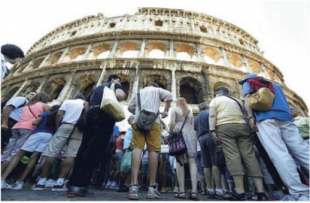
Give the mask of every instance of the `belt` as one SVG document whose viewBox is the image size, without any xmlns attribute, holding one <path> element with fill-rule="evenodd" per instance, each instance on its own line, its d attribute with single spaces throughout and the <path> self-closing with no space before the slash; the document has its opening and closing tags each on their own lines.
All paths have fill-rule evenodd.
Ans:
<svg viewBox="0 0 310 203">
<path fill-rule="evenodd" d="M 90 110 L 92 108 L 100 108 L 100 105 L 92 105 L 94 106 L 90 106 Z"/>
<path fill-rule="evenodd" d="M 67 124 L 74 125 L 74 124 L 66 122 L 62 122 L 61 124 Z"/>
</svg>

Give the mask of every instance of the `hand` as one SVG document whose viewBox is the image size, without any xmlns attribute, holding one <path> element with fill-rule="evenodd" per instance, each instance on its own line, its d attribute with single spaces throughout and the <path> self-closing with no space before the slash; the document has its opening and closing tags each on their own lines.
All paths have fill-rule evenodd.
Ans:
<svg viewBox="0 0 310 203">
<path fill-rule="evenodd" d="M 251 127 L 253 131 L 258 132 L 258 126 L 257 128 L 255 118 L 251 117 L 253 118 L 250 118 L 249 122 L 250 126 Z"/>
<path fill-rule="evenodd" d="M 216 145 L 219 145 L 220 144 L 220 140 L 217 136 L 215 132 L 212 132 L 211 134 L 214 142 L 215 142 Z"/>
<path fill-rule="evenodd" d="M 1 127 L 2 130 L 7 131 L 9 128 L 7 124 L 2 124 Z"/>
<path fill-rule="evenodd" d="M 168 112 L 164 111 L 165 112 L 160 112 L 160 113 L 162 117 L 162 118 L 166 118 L 168 116 Z"/>
</svg>

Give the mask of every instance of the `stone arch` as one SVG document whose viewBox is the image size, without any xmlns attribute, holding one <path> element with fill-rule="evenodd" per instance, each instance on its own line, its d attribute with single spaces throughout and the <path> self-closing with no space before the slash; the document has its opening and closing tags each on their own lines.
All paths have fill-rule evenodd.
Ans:
<svg viewBox="0 0 310 203">
<path fill-rule="evenodd" d="M 258 74 L 262 72 L 262 70 L 259 63 L 256 62 L 252 60 L 249 60 L 249 65 L 251 68 L 253 72 L 253 73 Z"/>
<path fill-rule="evenodd" d="M 27 86 L 25 90 L 24 89 L 23 94 L 27 94 L 31 92 L 36 92 L 39 86 L 40 86 L 40 82 L 36 81 L 33 82 Z"/>
<path fill-rule="evenodd" d="M 266 69 L 266 71 L 269 76 L 271 80 L 276 81 L 276 78 L 272 70 L 268 69 Z"/>
<path fill-rule="evenodd" d="M 232 64 L 234 68 L 242 68 L 240 67 L 245 65 L 241 57 L 241 56 L 234 54 L 230 54 L 228 57 L 228 59 L 231 64 L 231 66 Z"/>
<path fill-rule="evenodd" d="M 139 50 L 138 44 L 134 42 L 129 42 L 125 43 L 119 46 L 118 56 L 127 57 L 123 54 L 126 52 L 131 51 L 138 52 Z"/>
<path fill-rule="evenodd" d="M 85 75 L 87 76 L 82 76 L 76 81 L 79 81 L 79 87 L 78 92 L 83 94 L 86 99 L 87 97 L 91 92 L 92 90 L 96 85 L 96 81 L 97 83 L 96 77 L 92 75 Z"/>
<path fill-rule="evenodd" d="M 66 80 L 64 78 L 60 77 L 57 77 L 50 79 L 45 87 L 43 91 L 49 94 L 50 98 L 53 100 L 57 99 L 66 83 Z"/>
<path fill-rule="evenodd" d="M 10 90 L 8 90 L 3 96 L 2 94 L 2 99 L 7 100 L 13 97 L 14 94 L 18 91 L 20 87 L 19 86 L 15 86 L 15 87 L 10 88 Z"/>
<path fill-rule="evenodd" d="M 37 59 L 34 61 L 32 70 L 34 70 L 38 68 L 39 68 L 39 67 L 42 63 L 44 61 L 45 57 L 44 56 Z"/>
<path fill-rule="evenodd" d="M 55 64 L 58 63 L 58 62 L 61 57 L 63 53 L 63 51 L 59 51 L 59 52 L 54 53 L 51 58 L 50 60 L 50 64 L 49 65 Z"/>
<path fill-rule="evenodd" d="M 209 61 L 214 63 L 215 64 L 219 62 L 222 57 L 221 53 L 219 53 L 221 52 L 213 48 L 207 47 L 209 48 L 205 48 L 202 52 L 205 57 L 205 61 L 208 62 L 209 62 Z M 209 57 L 210 59 L 214 61 L 212 61 L 208 60 Z"/>
<path fill-rule="evenodd" d="M 93 57 L 94 58 L 99 58 L 97 59 L 105 58 L 107 57 L 103 57 L 102 54 L 106 52 L 110 52 L 110 45 L 106 44 L 102 44 L 100 45 L 99 45 L 93 48 L 93 53 L 92 51 Z M 105 56 L 108 54 L 103 55 Z"/>
<path fill-rule="evenodd" d="M 159 50 L 162 52 L 163 52 L 165 58 L 167 50 L 167 49 L 165 44 L 160 42 L 153 42 L 149 44 L 148 47 L 147 52 L 147 56 L 151 58 L 163 58 L 161 57 L 157 57 L 151 54 L 152 51 Z"/>
<path fill-rule="evenodd" d="M 152 74 L 150 75 L 146 75 L 148 76 L 144 77 L 143 82 L 143 87 L 144 87 L 149 84 L 147 83 L 153 82 L 157 83 L 159 86 L 160 87 L 164 89 L 168 89 L 168 83 L 166 77 L 163 76 L 159 74 Z"/>
<path fill-rule="evenodd" d="M 77 48 L 72 48 L 65 59 L 64 62 L 76 61 L 80 60 L 83 55 L 84 55 L 86 51 L 85 47 L 75 47 Z"/>
<path fill-rule="evenodd" d="M 131 92 L 130 89 L 131 83 L 131 79 L 129 75 L 122 74 L 118 74 L 119 78 L 120 76 L 122 88 L 126 95 L 125 101 L 126 100 L 127 102 L 127 98 L 128 99 Z"/>
<path fill-rule="evenodd" d="M 202 102 L 203 102 L 203 85 L 196 79 L 192 77 L 183 77 L 180 81 L 179 86 L 180 90 L 179 94 L 181 98 L 182 97 L 185 98 L 188 104 L 198 104 Z"/>
<path fill-rule="evenodd" d="M 190 57 L 190 59 L 192 59 L 194 55 L 194 48 L 191 46 L 185 44 L 181 44 L 177 46 L 176 49 L 177 54 L 180 53 L 187 53 Z"/>
</svg>

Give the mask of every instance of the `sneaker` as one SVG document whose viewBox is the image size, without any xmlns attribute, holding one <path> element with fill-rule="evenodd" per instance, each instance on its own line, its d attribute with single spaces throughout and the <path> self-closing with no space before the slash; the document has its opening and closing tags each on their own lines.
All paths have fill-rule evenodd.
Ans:
<svg viewBox="0 0 310 203">
<path fill-rule="evenodd" d="M 173 190 L 174 193 L 179 193 L 179 187 L 175 187 Z"/>
<path fill-rule="evenodd" d="M 118 184 L 116 182 L 112 182 L 109 188 L 107 189 L 114 189 L 114 187 Z"/>
<path fill-rule="evenodd" d="M 128 192 L 127 198 L 133 200 L 138 200 L 138 186 L 131 186 Z"/>
<path fill-rule="evenodd" d="M 56 183 L 54 180 L 50 179 L 46 181 L 45 187 L 48 188 L 52 188 Z"/>
<path fill-rule="evenodd" d="M 161 197 L 161 195 L 156 186 L 156 188 L 155 188 L 151 186 L 150 186 L 148 190 L 148 192 L 146 198 L 149 199 L 160 199 Z"/>
<path fill-rule="evenodd" d="M 53 186 L 51 191 L 68 191 L 68 189 L 65 185 L 64 183 L 60 185 L 58 184 L 57 184 Z"/>
<path fill-rule="evenodd" d="M 44 190 L 45 186 L 45 184 L 41 184 L 37 183 L 38 184 L 33 185 L 31 189 L 31 190 L 36 191 L 40 191 Z"/>
<path fill-rule="evenodd" d="M 16 182 L 13 186 L 13 190 L 19 190 L 23 189 L 24 182 L 16 181 Z"/>
<path fill-rule="evenodd" d="M 258 200 L 258 198 L 256 194 L 254 193 L 249 194 L 251 195 L 251 199 L 254 200 Z"/>
<path fill-rule="evenodd" d="M 272 195 L 272 197 L 276 200 L 282 200 L 285 196 L 285 194 L 281 191 L 283 190 L 275 190 Z"/>
<path fill-rule="evenodd" d="M 4 181 L 6 180 L 1 180 L 1 190 L 7 189 L 11 190 L 9 189 L 12 189 L 12 186 L 9 184 Z"/>
<path fill-rule="evenodd" d="M 112 183 L 111 181 L 107 181 L 109 182 L 105 185 L 105 189 L 109 189 Z"/>
<path fill-rule="evenodd" d="M 296 200 L 299 201 L 308 201 L 309 203 L 309 195 L 305 194 L 303 194 Z"/>
<path fill-rule="evenodd" d="M 119 186 L 118 185 L 114 185 L 112 188 L 112 186 L 108 189 L 117 190 L 119 189 Z"/>
<path fill-rule="evenodd" d="M 122 187 L 121 185 L 117 191 L 118 192 L 128 192 L 129 190 L 129 188 L 124 185 Z"/>
<path fill-rule="evenodd" d="M 258 201 L 269 201 L 269 198 L 264 194 L 266 193 L 257 193 L 256 196 Z"/>
<path fill-rule="evenodd" d="M 289 194 L 290 195 L 285 195 L 283 199 L 280 200 L 282 201 L 296 201 L 296 200 L 293 196 Z"/>
<path fill-rule="evenodd" d="M 72 186 L 68 192 L 67 190 L 67 197 L 70 198 L 78 198 L 89 197 L 93 197 L 94 195 L 94 191 L 90 190 L 88 187 L 82 188 L 84 187 L 79 187 L 73 186 L 73 188 Z"/>
<path fill-rule="evenodd" d="M 248 201 L 248 197 L 247 194 L 243 193 L 242 194 L 238 194 L 235 192 L 234 192 L 231 197 L 228 198 L 228 200 L 233 201 Z"/>
<path fill-rule="evenodd" d="M 215 192 L 213 188 L 209 189 L 207 188 L 206 190 L 208 198 L 209 197 L 214 197 L 215 193 Z"/>
<path fill-rule="evenodd" d="M 225 192 L 224 191 L 221 187 L 220 189 L 215 189 L 215 195 L 218 197 L 224 197 Z"/>
</svg>

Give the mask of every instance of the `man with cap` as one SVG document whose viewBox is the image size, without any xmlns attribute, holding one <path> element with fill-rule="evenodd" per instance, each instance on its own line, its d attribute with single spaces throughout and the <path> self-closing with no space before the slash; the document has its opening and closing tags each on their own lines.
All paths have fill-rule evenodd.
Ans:
<svg viewBox="0 0 310 203">
<path fill-rule="evenodd" d="M 249 79 L 259 79 L 257 78 L 264 79 L 255 74 L 248 74 L 243 80 L 238 83 L 243 86 L 243 96 L 245 99 L 245 105 L 248 115 L 250 125 L 253 130 L 256 131 L 261 142 L 278 172 L 283 182 L 288 189 L 290 194 L 286 196 L 283 200 L 294 201 L 298 200 L 303 201 L 309 201 L 309 187 L 301 183 L 293 157 L 301 164 L 308 173 L 309 171 L 309 148 L 300 135 L 297 127 L 293 122 L 292 115 L 291 117 L 289 106 L 284 93 L 280 85 L 276 84 L 275 82 L 271 82 L 274 89 L 274 99 L 272 107 L 269 111 L 263 111 L 253 110 L 249 105 L 249 96 L 254 93 L 250 86 Z"/>
<path fill-rule="evenodd" d="M 9 70 L 6 66 L 5 63 L 8 62 L 12 64 L 16 64 L 17 63 L 23 58 L 24 58 L 24 52 L 18 47 L 14 45 L 10 44 L 6 44 L 6 45 L 1 46 L 1 84 L 4 79 L 4 78 L 8 76 L 9 72 Z"/>
<path fill-rule="evenodd" d="M 74 158 L 76 157 L 77 153 L 82 141 L 83 132 L 76 126 L 77 123 L 83 113 L 83 111 L 87 112 L 88 108 L 88 103 L 84 101 L 84 95 L 80 93 L 76 93 L 73 100 L 66 100 L 61 106 L 58 111 L 56 118 L 56 126 L 57 130 L 55 134 L 51 140 L 42 155 L 47 157 L 43 165 L 41 174 L 38 183 L 32 187 L 32 190 L 43 190 L 45 187 L 47 173 L 57 157 L 60 155 L 62 150 L 66 145 L 66 150 L 64 155 L 66 158 L 62 166 L 61 172 L 57 181 L 55 185 L 53 186 L 52 191 L 68 191 L 64 183 L 64 179 L 69 172 L 74 162 Z"/>
</svg>

